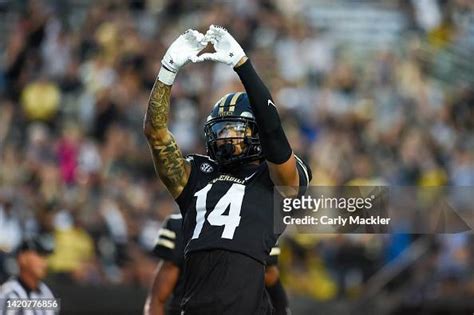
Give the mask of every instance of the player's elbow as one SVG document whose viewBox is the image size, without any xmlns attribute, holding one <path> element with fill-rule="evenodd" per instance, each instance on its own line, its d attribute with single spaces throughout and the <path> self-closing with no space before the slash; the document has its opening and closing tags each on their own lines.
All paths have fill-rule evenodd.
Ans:
<svg viewBox="0 0 474 315">
<path fill-rule="evenodd" d="M 293 156 L 285 162 L 281 164 L 275 164 L 267 161 L 269 169 L 270 177 L 275 186 L 277 186 L 281 194 L 286 197 L 295 197 L 298 193 L 299 187 L 299 175 L 296 166 L 295 158 Z"/>
<path fill-rule="evenodd" d="M 299 185 L 299 177 L 297 173 L 295 178 L 280 176 L 276 175 L 270 176 L 275 185 L 275 187 L 277 190 L 283 197 L 288 198 L 294 198 L 298 196 L 300 188 Z"/>
<path fill-rule="evenodd" d="M 149 143 L 154 144 L 164 143 L 169 140 L 168 139 L 169 137 L 169 133 L 168 129 L 164 128 L 160 129 L 155 128 L 150 124 L 152 123 L 145 122 L 143 129 L 143 132 L 147 139 Z"/>
</svg>

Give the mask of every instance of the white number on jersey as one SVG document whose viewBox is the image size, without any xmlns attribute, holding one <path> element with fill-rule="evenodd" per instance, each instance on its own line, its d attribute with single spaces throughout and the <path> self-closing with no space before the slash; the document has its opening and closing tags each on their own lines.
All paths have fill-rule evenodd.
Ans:
<svg viewBox="0 0 474 315">
<path fill-rule="evenodd" d="M 234 183 L 226 193 L 220 199 L 212 211 L 208 215 L 207 220 L 211 226 L 225 226 L 221 237 L 227 239 L 233 239 L 236 228 L 240 225 L 240 213 L 243 199 L 245 192 L 245 185 Z M 206 206 L 207 195 L 212 186 L 213 185 L 209 184 L 194 194 L 197 198 L 196 205 L 197 214 L 196 215 L 196 224 L 192 238 L 193 239 L 198 238 L 202 230 L 205 220 L 205 215 L 207 211 Z M 228 215 L 222 215 L 225 211 L 230 205 L 230 209 Z"/>
</svg>

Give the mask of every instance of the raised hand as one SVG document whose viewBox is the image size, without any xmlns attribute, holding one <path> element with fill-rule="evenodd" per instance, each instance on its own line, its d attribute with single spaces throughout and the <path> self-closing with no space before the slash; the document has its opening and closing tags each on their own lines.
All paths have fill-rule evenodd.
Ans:
<svg viewBox="0 0 474 315">
<path fill-rule="evenodd" d="M 193 57 L 197 57 L 198 53 L 205 48 L 207 44 L 207 40 L 203 34 L 195 30 L 189 29 L 175 40 L 168 49 L 161 62 L 164 68 L 161 69 L 159 75 L 159 80 L 168 85 L 172 85 L 175 77 L 180 68 L 190 61 Z"/>
<path fill-rule="evenodd" d="M 205 53 L 200 56 L 195 56 L 191 57 L 191 62 L 200 62 L 206 60 L 221 62 L 234 67 L 238 64 L 241 59 L 246 56 L 243 50 L 240 45 L 233 37 L 225 28 L 219 26 L 211 25 L 209 29 L 205 35 L 205 40 L 212 43 L 214 47 L 215 51 L 214 53 Z"/>
</svg>

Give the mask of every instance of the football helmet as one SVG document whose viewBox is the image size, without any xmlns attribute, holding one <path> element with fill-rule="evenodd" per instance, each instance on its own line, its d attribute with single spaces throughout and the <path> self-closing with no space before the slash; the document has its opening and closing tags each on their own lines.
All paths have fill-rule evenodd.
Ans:
<svg viewBox="0 0 474 315">
<path fill-rule="evenodd" d="M 208 155 L 213 159 L 224 169 L 231 169 L 252 161 L 263 159 L 263 155 L 258 134 L 257 125 L 250 104 L 247 94 L 243 92 L 237 92 L 235 93 L 230 93 L 221 98 L 214 106 L 210 114 L 207 118 L 204 129 L 206 140 L 206 147 Z"/>
</svg>

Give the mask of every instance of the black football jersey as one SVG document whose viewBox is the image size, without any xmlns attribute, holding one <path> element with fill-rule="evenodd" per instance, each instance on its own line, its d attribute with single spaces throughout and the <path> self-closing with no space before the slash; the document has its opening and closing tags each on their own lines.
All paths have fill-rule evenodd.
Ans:
<svg viewBox="0 0 474 315">
<path fill-rule="evenodd" d="M 167 218 L 159 231 L 156 243 L 153 251 L 155 255 L 164 260 L 174 263 L 181 271 L 178 280 L 174 289 L 172 297 L 167 307 L 168 311 L 168 314 L 181 314 L 181 307 L 180 305 L 183 294 L 184 285 L 183 276 L 184 248 L 182 228 L 182 216 L 179 214 L 173 214 Z"/>
<path fill-rule="evenodd" d="M 274 186 L 270 177 L 267 163 L 245 165 L 230 173 L 221 172 L 215 161 L 206 156 L 198 155 L 191 155 L 187 157 L 191 165 L 191 172 L 187 184 L 180 195 L 176 200 L 184 219 L 183 224 L 183 229 L 185 245 L 185 255 L 197 251 L 217 249 L 222 249 L 247 255 L 264 264 L 277 240 L 279 235 L 274 233 L 273 222 L 274 218 L 273 211 L 274 197 L 273 190 Z M 301 160 L 297 157 L 297 164 L 300 180 L 300 186 L 307 186 L 311 178 L 311 172 Z"/>
<path fill-rule="evenodd" d="M 184 254 L 184 244 L 182 228 L 182 218 L 181 214 L 172 214 L 164 222 L 158 233 L 157 239 L 153 251 L 156 256 L 164 260 L 172 262 L 181 269 L 183 268 Z M 278 258 L 281 252 L 278 244 L 275 244 L 272 248 L 266 260 L 266 265 L 270 266 L 278 264 Z M 179 291 L 178 284 L 173 293 L 174 296 L 179 295 Z"/>
<path fill-rule="evenodd" d="M 153 251 L 156 256 L 162 259 L 173 263 L 180 268 L 180 274 L 172 295 L 172 297 L 167 305 L 167 314 L 181 314 L 181 305 L 180 305 L 184 289 L 184 274 L 183 270 L 184 256 L 184 247 L 182 223 L 183 222 L 181 214 L 173 214 L 166 219 L 158 233 L 157 240 Z M 280 252 L 280 249 L 276 243 L 272 248 L 269 255 L 266 260 L 267 266 L 277 265 Z"/>
</svg>

